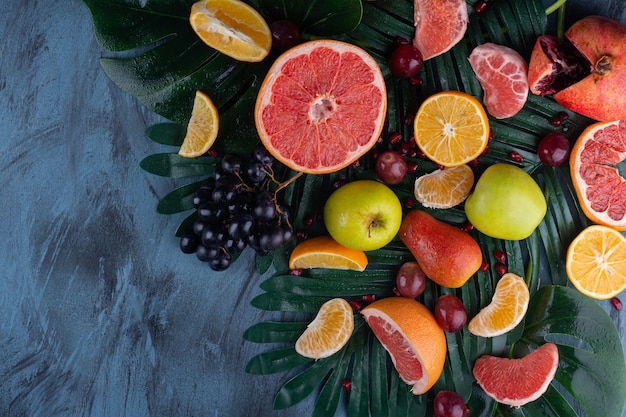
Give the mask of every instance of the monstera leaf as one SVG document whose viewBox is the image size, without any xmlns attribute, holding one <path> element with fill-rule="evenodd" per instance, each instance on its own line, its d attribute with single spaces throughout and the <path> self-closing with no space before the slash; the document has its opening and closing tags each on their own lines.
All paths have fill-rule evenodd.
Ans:
<svg viewBox="0 0 626 417">
<path fill-rule="evenodd" d="M 369 266 L 364 272 L 312 269 L 297 277 L 289 274 L 288 261 L 295 239 L 266 256 L 257 256 L 257 270 L 270 275 L 261 285 L 264 292 L 251 301 L 252 307 L 276 313 L 275 320 L 258 323 L 245 332 L 246 341 L 268 345 L 268 350 L 250 359 L 245 371 L 257 375 L 288 373 L 293 377 L 276 393 L 274 408 L 285 409 L 312 395 L 318 395 L 312 416 L 330 416 L 344 406 L 349 416 L 432 416 L 432 393 L 442 389 L 454 389 L 470 404 L 472 416 L 584 416 L 619 417 L 626 400 L 626 375 L 622 347 L 615 326 L 597 303 L 568 288 L 564 265 L 566 246 L 587 223 L 576 200 L 567 166 L 555 168 L 542 165 L 535 153 L 539 139 L 556 128 L 549 122 L 556 113 L 567 111 L 550 99 L 531 94 L 523 110 L 510 120 L 489 120 L 494 134 L 487 154 L 478 158 L 477 175 L 493 162 L 515 163 L 533 176 L 544 190 L 548 203 L 548 214 L 530 238 L 520 241 L 497 240 L 472 231 L 490 265 L 456 291 L 430 284 L 419 300 L 431 308 L 440 294 L 454 292 L 462 298 L 470 317 L 490 301 L 499 275 L 491 254 L 497 249 L 507 253 L 506 269 L 526 278 L 532 296 L 526 321 L 506 335 L 488 339 L 473 336 L 467 330 L 447 335 L 448 355 L 442 376 L 430 393 L 414 397 L 395 371 L 389 357 L 358 313 L 351 341 L 336 355 L 314 362 L 297 354 L 293 345 L 324 301 L 337 296 L 360 302 L 366 299 L 393 296 L 395 269 L 413 256 L 397 238 L 381 250 L 368 252 Z M 201 89 L 210 95 L 220 111 L 220 132 L 216 145 L 219 152 L 247 152 L 259 143 L 252 114 L 256 93 L 276 54 L 257 64 L 237 62 L 202 44 L 188 26 L 187 19 L 191 2 L 108 0 L 84 0 L 92 12 L 96 37 L 107 53 L 101 65 L 113 82 L 170 121 L 149 127 L 145 135 L 164 146 L 164 152 L 146 157 L 140 165 L 151 174 L 179 179 L 181 185 L 162 198 L 156 209 L 161 213 L 191 213 L 175 233 L 179 234 L 194 220 L 191 197 L 203 179 L 213 174 L 220 157 L 207 155 L 191 160 L 175 154 L 183 140 L 195 90 Z M 290 19 L 299 25 L 306 39 L 325 36 L 361 45 L 379 62 L 388 86 L 388 112 L 382 139 L 398 132 L 407 143 L 413 134 L 410 120 L 424 97 L 442 90 L 462 90 L 482 99 L 482 89 L 466 59 L 473 47 L 488 41 L 510 46 L 528 59 L 536 37 L 548 31 L 546 13 L 541 0 L 492 0 L 484 13 L 473 13 L 474 0 L 468 0 L 471 21 L 465 38 L 450 51 L 423 64 L 421 87 L 392 77 L 385 62 L 398 37 L 409 39 L 413 36 L 413 3 L 409 0 L 316 0 L 247 0 L 269 20 Z M 542 398 L 519 409 L 501 406 L 488 397 L 474 382 L 471 366 L 479 355 L 522 355 L 548 340 L 559 344 L 560 364 L 555 380 Z M 326 233 L 321 221 L 309 226 L 305 219 L 319 213 L 335 182 L 374 177 L 370 155 L 355 165 L 330 175 L 302 175 L 282 192 L 284 202 L 292 207 L 294 227 L 312 235 Z M 420 167 L 413 176 L 393 188 L 400 198 L 418 205 L 413 198 L 413 178 L 436 169 L 431 162 L 417 158 L 407 158 Z M 560 130 L 573 141 L 591 121 L 570 111 Z M 466 220 L 461 206 L 446 210 L 427 210 L 439 219 L 460 227 Z M 278 178 L 290 178 L 294 173 L 280 164 L 275 173 Z M 342 380 L 349 377 L 353 387 L 349 394 L 342 389 Z"/>
</svg>

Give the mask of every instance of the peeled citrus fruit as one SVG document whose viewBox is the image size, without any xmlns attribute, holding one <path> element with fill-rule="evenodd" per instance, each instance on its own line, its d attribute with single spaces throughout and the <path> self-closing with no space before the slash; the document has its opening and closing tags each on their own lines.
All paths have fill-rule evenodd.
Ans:
<svg viewBox="0 0 626 417">
<path fill-rule="evenodd" d="M 305 240 L 296 245 L 290 256 L 289 264 L 289 268 L 294 269 L 320 268 L 343 269 L 363 271 L 367 265 L 368 261 L 366 254 L 362 251 L 348 248 L 338 243 L 331 236 L 317 236 Z"/>
<path fill-rule="evenodd" d="M 570 174 L 579 201 L 586 216 L 594 222 L 621 230 L 626 230 L 626 179 L 620 175 L 620 171 L 616 168 L 617 164 L 626 159 L 626 121 L 597 122 L 587 127 L 578 138 L 570 153 Z"/>
<path fill-rule="evenodd" d="M 414 121 L 414 129 L 415 139 L 418 146 L 426 156 L 436 163 L 446 167 L 456 166 L 465 164 L 478 157 L 486 147 L 489 139 L 489 123 L 487 115 L 480 102 L 472 96 L 466 93 L 455 91 L 444 91 L 430 96 L 420 105 Z"/>
<path fill-rule="evenodd" d="M 600 225 L 593 225 L 583 229 L 568 247 L 566 258 L 566 272 L 570 281 L 581 293 L 596 299 L 610 299 L 626 289 L 626 237 L 619 232 L 609 227 Z"/>
<path fill-rule="evenodd" d="M 559 357 L 557 345 L 550 343 L 546 343 L 522 358 L 512 359 L 485 355 L 478 358 L 475 362 L 473 369 L 473 373 L 478 383 L 486 393 L 500 403 L 515 407 L 519 407 L 537 399 L 545 392 L 553 379 L 558 367 Z"/>
<path fill-rule="evenodd" d="M 459 204 L 465 200 L 471 191 L 474 181 L 474 177 L 473 170 L 467 165 L 459 165 L 459 166 L 442 169 L 421 176 L 416 179 L 414 189 L 414 194 L 417 201 L 421 203 L 423 207 L 432 208 L 445 209 L 453 207 Z"/>
<path fill-rule="evenodd" d="M 442 54 L 450 49 L 462 39 L 467 29 L 468 19 L 468 12 L 466 0 L 414 0 L 414 15 L 415 33 L 413 44 L 416 48 L 420 50 L 424 60 L 426 60 Z"/>
<path fill-rule="evenodd" d="M 202 155 L 208 151 L 214 143 L 218 133 L 219 121 L 219 114 L 211 99 L 203 92 L 197 91 L 195 97 L 191 115 L 183 142 L 178 153 L 181 156 L 191 158 Z"/>
<path fill-rule="evenodd" d="M 491 302 L 485 307 L 475 316 L 471 319 L 468 325 L 468 329 L 472 334 L 483 337 L 492 337 L 504 334 L 517 326 L 523 319 L 526 313 L 530 300 L 530 296 L 528 288 L 524 280 L 518 275 L 511 273 L 506 273 L 501 277 L 496 286 Z"/>
<path fill-rule="evenodd" d="M 295 347 L 296 352 L 303 356 L 315 359 L 319 359 L 328 357 L 339 351 L 349 340 L 354 329 L 354 314 L 351 306 L 345 299 L 339 298 L 334 298 L 324 303 L 320 308 L 316 316 L 296 342 Z"/>
<path fill-rule="evenodd" d="M 263 60 L 270 51 L 272 43 L 272 37 L 270 29 L 263 17 L 253 8 L 241 0 L 200 0 L 192 5 L 189 20 L 192 28 L 205 44 L 237 60 L 249 62 L 257 62 Z"/>
<path fill-rule="evenodd" d="M 258 133 L 264 145 L 275 158 L 296 171 L 318 174 L 335 172 L 349 165 L 369 150 L 376 142 L 381 133 L 386 113 L 386 88 L 382 74 L 375 60 L 361 48 L 344 42 L 332 40 L 317 40 L 303 43 L 288 50 L 275 61 L 262 84 L 257 99 L 255 109 L 255 120 Z"/>
<path fill-rule="evenodd" d="M 374 334 L 389 354 L 400 377 L 405 383 L 412 386 L 411 392 L 416 395 L 422 394 L 432 387 L 439 378 L 443 369 L 447 348 L 444 332 L 438 325 L 434 316 L 424 305 L 413 299 L 402 297 L 390 297 L 377 300 L 365 307 L 361 312 Z"/>
</svg>

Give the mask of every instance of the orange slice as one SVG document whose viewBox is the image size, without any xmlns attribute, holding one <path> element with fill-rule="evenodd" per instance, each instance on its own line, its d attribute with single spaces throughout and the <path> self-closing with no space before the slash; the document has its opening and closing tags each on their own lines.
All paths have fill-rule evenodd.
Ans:
<svg viewBox="0 0 626 417">
<path fill-rule="evenodd" d="M 192 28 L 205 44 L 239 61 L 256 62 L 262 61 L 269 53 L 272 43 L 272 37 L 270 29 L 263 17 L 253 8 L 242 1 L 236 0 L 201 0 L 192 5 L 189 20 Z"/>
<path fill-rule="evenodd" d="M 453 207 L 463 202 L 468 196 L 474 183 L 474 174 L 472 169 L 467 165 L 459 165 L 459 166 L 440 169 L 428 174 L 423 175 L 417 178 L 415 182 L 414 191 L 415 199 L 425 207 L 430 208 L 445 209 Z"/>
<path fill-rule="evenodd" d="M 626 237 L 612 228 L 600 225 L 593 225 L 583 229 L 568 247 L 566 258 L 566 272 L 570 281 L 581 293 L 596 299 L 610 299 L 626 289 Z"/>
<path fill-rule="evenodd" d="M 468 327 L 469 331 L 476 336 L 487 337 L 492 337 L 501 335 L 513 329 L 521 322 L 525 315 L 530 301 L 530 296 L 528 288 L 524 280 L 518 275 L 511 273 L 506 273 L 501 277 L 496 286 L 491 302 L 469 321 Z"/>
<path fill-rule="evenodd" d="M 381 133 L 386 114 L 387 100 L 385 81 L 377 62 L 363 49 L 345 42 L 323 39 L 303 43 L 290 49 L 278 58 L 270 69 L 260 88 L 255 107 L 255 120 L 258 133 L 264 145 L 274 157 L 285 165 L 297 171 L 314 174 L 332 173 L 346 167 L 362 156 L 375 144 Z"/>
<path fill-rule="evenodd" d="M 363 271 L 368 264 L 368 260 L 365 252 L 345 247 L 337 242 L 331 236 L 318 236 L 300 242 L 294 249 L 291 254 L 289 262 L 289 268 L 294 269 L 324 268 Z"/>
<path fill-rule="evenodd" d="M 612 227 L 619 230 L 626 230 L 626 181 L 616 166 L 626 159 L 626 121 L 615 121 L 613 122 L 598 122 L 587 127 L 578 138 L 570 153 L 570 173 L 575 190 L 583 211 L 588 218 L 596 223 Z"/>
<path fill-rule="evenodd" d="M 414 121 L 414 133 L 416 142 L 418 146 L 426 156 L 436 163 L 446 167 L 456 166 L 466 164 L 479 156 L 488 144 L 489 134 L 489 123 L 487 115 L 481 103 L 471 95 L 456 91 L 445 91 L 430 96 L 420 105 Z"/>
<path fill-rule="evenodd" d="M 192 158 L 200 156 L 207 152 L 214 143 L 218 133 L 219 121 L 219 116 L 218 111 L 210 98 L 203 92 L 197 91 L 195 97 L 191 116 L 187 128 L 187 132 L 179 151 L 178 154 L 183 157 Z"/>
<path fill-rule="evenodd" d="M 414 395 L 422 394 L 429 390 L 437 381 L 442 373 L 447 351 L 446 339 L 443 330 L 439 327 L 433 314 L 422 304 L 414 299 L 402 297 L 389 297 L 375 301 L 364 308 L 361 312 L 372 331 L 389 354 L 400 377 L 405 383 L 412 386 L 411 390 Z"/>
<path fill-rule="evenodd" d="M 352 308 L 348 302 L 341 298 L 334 298 L 324 303 L 321 307 L 316 316 L 296 342 L 295 347 L 296 352 L 303 356 L 315 359 L 319 359 L 328 357 L 339 351 L 348 341 L 351 336 L 354 329 L 354 314 Z"/>
</svg>

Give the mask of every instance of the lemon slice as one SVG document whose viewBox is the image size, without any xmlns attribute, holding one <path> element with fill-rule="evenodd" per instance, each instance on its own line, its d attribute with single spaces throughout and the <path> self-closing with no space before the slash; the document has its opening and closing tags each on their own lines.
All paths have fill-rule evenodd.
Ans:
<svg viewBox="0 0 626 417">
<path fill-rule="evenodd" d="M 178 153 L 181 157 L 193 158 L 202 155 L 208 151 L 214 143 L 218 133 L 219 117 L 218 111 L 210 98 L 203 92 L 197 90 L 191 116 L 188 125 L 186 135 Z"/>
</svg>

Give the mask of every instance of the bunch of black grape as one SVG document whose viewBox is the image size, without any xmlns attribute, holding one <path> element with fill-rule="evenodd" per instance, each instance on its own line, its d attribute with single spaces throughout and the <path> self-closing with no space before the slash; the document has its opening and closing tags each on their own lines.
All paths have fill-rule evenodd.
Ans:
<svg viewBox="0 0 626 417">
<path fill-rule="evenodd" d="M 193 197 L 193 203 L 197 213 L 197 218 L 192 227 L 183 234 L 180 241 L 180 248 L 185 253 L 195 253 L 198 259 L 209 264 L 213 270 L 220 271 L 227 269 L 236 256 L 247 246 L 264 256 L 293 237 L 293 228 L 289 220 L 289 210 L 287 206 L 279 203 L 275 194 L 277 183 L 272 170 L 273 158 L 265 148 L 257 148 L 252 156 L 247 158 L 237 154 L 228 154 L 224 155 L 213 176 L 203 182 Z"/>
</svg>

